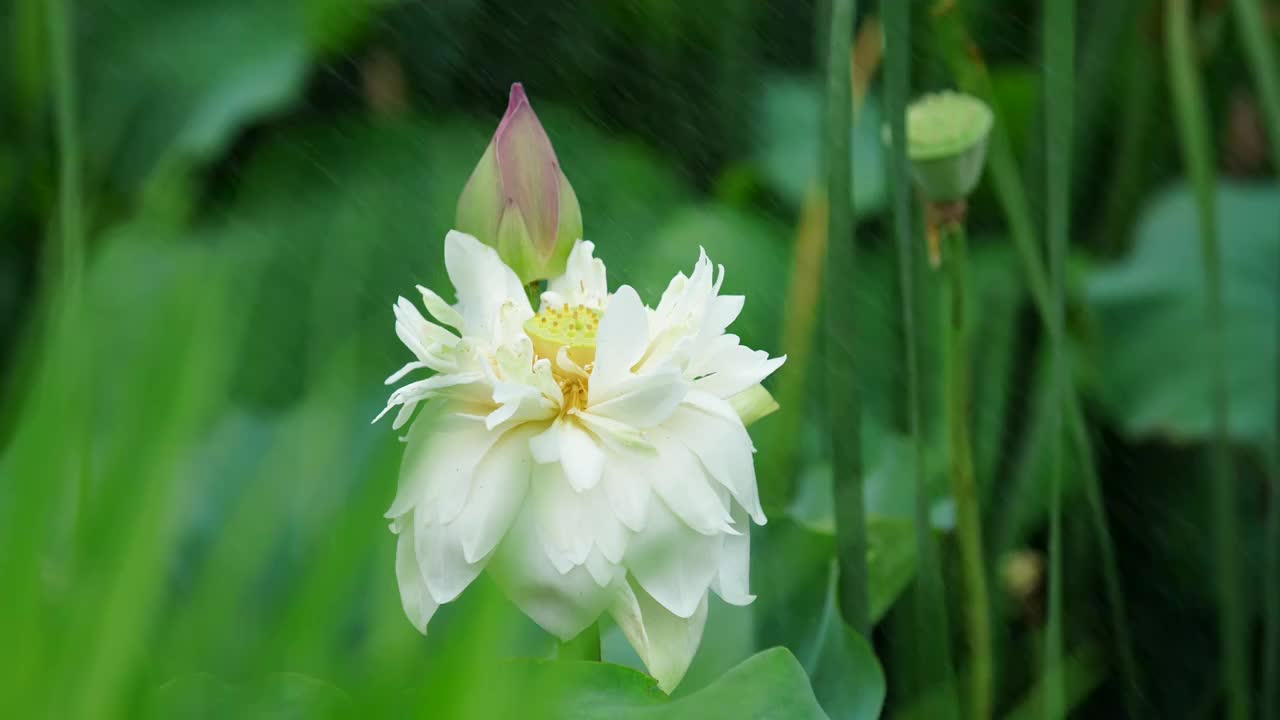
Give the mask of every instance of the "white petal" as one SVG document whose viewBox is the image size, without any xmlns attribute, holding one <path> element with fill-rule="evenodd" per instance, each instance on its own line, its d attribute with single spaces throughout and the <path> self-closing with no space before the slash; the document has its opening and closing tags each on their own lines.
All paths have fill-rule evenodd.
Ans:
<svg viewBox="0 0 1280 720">
<path fill-rule="evenodd" d="M 559 459 L 570 485 L 579 492 L 589 490 L 599 482 L 605 461 L 605 456 L 596 439 L 577 422 L 571 418 L 563 423 L 560 435 L 560 446 Z"/>
<path fill-rule="evenodd" d="M 563 393 L 559 385 L 550 360 L 543 358 L 539 358 L 533 362 L 532 385 L 540 389 L 546 397 L 550 399 L 556 408 L 562 407 L 564 403 Z"/>
<path fill-rule="evenodd" d="M 418 284 L 417 288 L 423 297 L 424 305 L 433 318 L 439 322 L 459 330 L 463 329 L 463 320 L 458 311 L 447 303 L 435 292 Z"/>
<path fill-rule="evenodd" d="M 688 366 L 695 338 L 690 335 L 690 329 L 683 325 L 670 325 L 658 330 L 655 322 L 655 328 L 651 334 L 651 340 L 644 356 L 634 369 L 638 374 L 645 374 L 659 369 L 674 368 L 684 368 Z M 691 379 L 697 375 L 688 374 Z"/>
<path fill-rule="evenodd" d="M 640 585 L 669 611 L 682 618 L 691 618 L 697 610 L 719 568 L 719 557 L 724 535 L 704 535 L 696 532 L 675 516 L 661 499 L 649 502 L 645 530 L 632 538 L 627 553 L 626 565 Z"/>
<path fill-rule="evenodd" d="M 373 419 L 374 424 L 394 406 L 419 402 L 424 399 L 437 396 L 447 396 L 467 402 L 486 402 L 491 394 L 491 387 L 483 381 L 481 373 L 458 373 L 437 375 L 405 385 L 393 391 L 385 408 Z"/>
<path fill-rule="evenodd" d="M 535 462 L 541 464 L 554 463 L 560 460 L 561 443 L 560 438 L 565 422 L 563 418 L 557 418 L 542 432 L 530 438 L 530 449 Z"/>
<path fill-rule="evenodd" d="M 393 312 L 396 318 L 395 329 L 397 336 L 406 347 L 421 361 L 427 354 L 427 346 L 429 342 L 420 331 L 419 326 L 426 323 L 417 310 L 401 296 L 393 307 Z M 412 315 L 417 314 L 416 322 Z"/>
<path fill-rule="evenodd" d="M 394 420 L 392 426 L 393 430 L 398 430 L 406 424 L 412 416 L 413 412 L 418 404 L 417 400 L 404 403 Z"/>
<path fill-rule="evenodd" d="M 599 587 L 607 588 L 625 578 L 625 572 L 620 565 L 607 559 L 599 548 L 593 548 L 584 565 L 590 575 Z"/>
<path fill-rule="evenodd" d="M 539 390 L 530 386 L 511 383 L 499 383 L 494 386 L 493 400 L 502 404 L 485 418 L 485 424 L 490 429 L 527 423 L 533 423 L 549 420 L 555 416 L 558 410 L 557 406 Z"/>
<path fill-rule="evenodd" d="M 458 341 L 458 337 L 445 329 L 426 320 L 416 306 L 403 297 L 399 297 L 392 310 L 396 318 L 396 328 L 401 340 L 425 361 L 426 349 L 435 344 L 451 347 Z"/>
<path fill-rule="evenodd" d="M 714 270 L 705 250 L 700 248 L 700 256 L 690 276 L 686 279 L 681 273 L 675 276 L 664 293 L 655 312 L 661 326 L 686 325 L 693 331 L 697 330 L 708 309 L 708 305 L 720 286 L 713 278 Z"/>
<path fill-rule="evenodd" d="M 468 562 L 465 557 L 457 528 L 451 524 L 431 523 L 423 522 L 415 511 L 414 518 L 415 548 L 420 572 L 431 596 L 437 603 L 446 603 L 455 599 L 483 570 L 484 562 Z"/>
<path fill-rule="evenodd" d="M 591 504 L 591 520 L 594 544 L 606 560 L 615 565 L 623 562 L 629 538 L 631 533 L 621 521 L 614 510 L 611 497 L 606 488 L 598 487 L 587 493 Z"/>
<path fill-rule="evenodd" d="M 707 600 L 705 594 L 690 618 L 683 618 L 669 612 L 641 588 L 625 581 L 619 584 L 618 592 L 611 607 L 611 614 L 653 677 L 658 681 L 659 688 L 668 693 L 672 692 L 684 676 L 701 641 L 707 614 Z"/>
<path fill-rule="evenodd" d="M 613 296 L 601 319 L 596 338 L 597 348 L 589 393 L 594 397 L 596 393 L 604 393 L 606 398 L 613 385 L 630 376 L 632 367 L 643 357 L 649 341 L 647 313 L 636 292 L 630 286 L 622 286 Z"/>
<path fill-rule="evenodd" d="M 663 427 L 671 432 L 672 436 L 695 454 L 712 477 L 731 492 L 735 500 L 747 510 L 757 524 L 764 524 L 766 519 L 760 504 L 750 438 L 736 413 L 728 403 L 706 393 L 698 393 L 692 398 L 702 406 L 682 404 Z"/>
<path fill-rule="evenodd" d="M 629 529 L 638 532 L 644 529 L 650 503 L 651 490 L 648 473 L 652 465 L 652 457 L 637 453 L 621 450 L 611 452 L 605 465 L 601 483 L 616 518 Z"/>
<path fill-rule="evenodd" d="M 564 274 L 549 281 L 547 291 L 543 296 L 543 307 L 554 304 L 582 305 L 599 309 L 608 295 L 605 265 L 602 261 L 593 257 L 594 244 L 589 241 L 578 240 L 569 254 Z"/>
<path fill-rule="evenodd" d="M 562 466 L 558 464 L 536 464 L 533 471 L 531 495 L 539 536 L 552 564 L 562 573 L 585 562 L 592 546 L 594 535 L 591 525 L 591 498 L 574 490 L 565 476 Z"/>
<path fill-rule="evenodd" d="M 464 334 L 500 344 L 503 325 L 509 320 L 524 321 L 533 314 L 523 288 L 514 272 L 504 264 L 494 249 L 481 243 L 473 237 L 457 231 L 449 231 L 445 243 L 445 263 L 451 281 L 455 288 L 458 300 L 456 308 L 462 319 Z M 504 311 L 512 313 L 514 318 L 503 318 Z"/>
<path fill-rule="evenodd" d="M 422 522 L 451 522 L 465 505 L 474 470 L 501 435 L 485 428 L 484 424 L 457 414 L 458 406 L 440 400 L 429 404 L 410 429 L 401 468 L 397 496 L 385 517 L 396 518 L 412 509 Z"/>
<path fill-rule="evenodd" d="M 737 420 L 741 422 L 740 418 L 731 403 L 707 392 L 697 389 L 693 389 L 685 397 L 683 401 L 684 405 L 730 422 Z"/>
<path fill-rule="evenodd" d="M 741 535 L 729 535 L 724 538 L 718 572 L 711 585 L 711 589 L 727 603 L 741 606 L 750 604 L 756 597 L 749 592 L 750 548 L 750 524 L 744 510 L 736 506 L 733 511 L 734 525 Z"/>
<path fill-rule="evenodd" d="M 649 428 L 666 420 L 688 391 L 688 385 L 678 370 L 673 368 L 643 375 L 631 375 L 615 382 L 603 391 L 596 391 L 594 375 L 590 386 L 587 411 L 594 415 L 608 418 L 635 428 Z"/>
<path fill-rule="evenodd" d="M 654 316 L 666 324 L 687 288 L 689 280 L 682 272 L 677 272 L 661 295 L 658 305 L 654 310 Z"/>
<path fill-rule="evenodd" d="M 714 336 L 718 336 L 724 333 L 728 326 L 740 315 L 745 303 L 745 296 L 719 296 L 711 299 L 701 332 Z"/>
<path fill-rule="evenodd" d="M 403 607 L 408 618 L 417 630 L 425 635 L 428 623 L 439 606 L 430 595 L 419 570 L 414 543 L 415 537 L 411 521 L 399 531 L 396 554 L 396 574 Z"/>
<path fill-rule="evenodd" d="M 391 385 L 397 382 L 410 372 L 414 370 L 427 367 L 426 363 L 419 361 L 412 361 L 403 366 L 384 381 L 384 385 Z"/>
<path fill-rule="evenodd" d="M 757 384 L 778 369 L 786 360 L 785 356 L 771 359 L 766 352 L 752 350 L 737 343 L 736 337 L 728 335 L 720 337 L 720 346 L 702 361 L 694 371 L 698 377 L 694 383 L 698 389 L 723 398 L 728 398 Z M 732 337 L 732 343 L 723 341 Z"/>
<path fill-rule="evenodd" d="M 702 534 L 707 535 L 724 532 L 731 532 L 731 518 L 728 508 L 712 486 L 710 479 L 694 454 L 677 438 L 667 432 L 666 428 L 659 428 L 650 433 L 655 437 L 658 450 L 658 457 L 649 474 L 649 481 L 657 494 L 685 525 Z"/>
<path fill-rule="evenodd" d="M 530 428 L 520 428 L 509 432 L 493 447 L 477 468 L 467 505 L 453 524 L 461 541 L 464 559 L 473 563 L 490 554 L 510 527 L 527 494 L 533 463 L 528 444 L 530 436 L 537 430 Z"/>
<path fill-rule="evenodd" d="M 612 599 L 613 591 L 599 586 L 584 567 L 576 567 L 562 574 L 553 566 L 543 551 L 528 504 L 497 550 L 488 570 L 511 601 L 540 626 L 563 641 L 573 638 L 596 620 Z"/>
<path fill-rule="evenodd" d="M 587 411 L 579 411 L 573 415 L 601 440 L 613 449 L 635 451 L 644 451 L 653 452 L 654 448 L 641 431 L 627 424 L 606 417 L 595 415 Z"/>
<path fill-rule="evenodd" d="M 588 378 L 589 374 L 569 356 L 567 347 L 562 347 L 557 351 L 556 366 L 566 374 L 571 377 Z"/>
</svg>

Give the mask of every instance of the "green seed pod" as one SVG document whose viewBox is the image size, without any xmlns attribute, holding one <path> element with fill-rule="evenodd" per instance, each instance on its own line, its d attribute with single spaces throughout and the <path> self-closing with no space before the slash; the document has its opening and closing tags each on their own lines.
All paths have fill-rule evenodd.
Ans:
<svg viewBox="0 0 1280 720">
<path fill-rule="evenodd" d="M 993 114 L 987 105 L 975 97 L 952 91 L 924 95 L 908 106 L 906 119 L 909 159 L 914 180 L 927 200 L 933 204 L 963 200 L 971 193 L 980 178 L 985 162 L 988 138 L 993 122 Z"/>
</svg>

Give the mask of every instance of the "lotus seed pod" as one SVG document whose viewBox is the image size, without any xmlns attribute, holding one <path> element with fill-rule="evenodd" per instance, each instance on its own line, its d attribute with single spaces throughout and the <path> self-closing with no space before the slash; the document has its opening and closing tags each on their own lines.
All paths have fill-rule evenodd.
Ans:
<svg viewBox="0 0 1280 720">
<path fill-rule="evenodd" d="M 988 139 L 993 122 L 993 114 L 984 101 L 952 90 L 923 96 L 909 105 L 906 119 L 909 159 L 914 180 L 927 200 L 932 203 L 950 202 L 964 199 L 971 193 L 980 178 L 985 161 Z"/>
</svg>

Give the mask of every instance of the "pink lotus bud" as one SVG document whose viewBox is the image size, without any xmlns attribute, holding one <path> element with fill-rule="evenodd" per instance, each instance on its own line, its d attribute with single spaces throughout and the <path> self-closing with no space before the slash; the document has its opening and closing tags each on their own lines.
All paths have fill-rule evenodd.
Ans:
<svg viewBox="0 0 1280 720">
<path fill-rule="evenodd" d="M 562 274 L 570 251 L 582 234 L 581 213 L 575 193 L 561 170 L 550 141 L 532 108 L 521 84 L 512 85 L 508 108 L 485 152 L 463 190 L 457 206 L 456 228 L 495 248 L 524 284 Z"/>
</svg>

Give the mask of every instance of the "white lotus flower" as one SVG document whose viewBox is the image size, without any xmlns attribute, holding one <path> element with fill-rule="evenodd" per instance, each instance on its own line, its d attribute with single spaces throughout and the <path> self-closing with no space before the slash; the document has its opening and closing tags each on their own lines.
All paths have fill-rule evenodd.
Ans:
<svg viewBox="0 0 1280 720">
<path fill-rule="evenodd" d="M 493 249 L 456 230 L 445 238 L 445 263 L 457 295 L 456 305 L 419 286 L 430 322 L 404 297 L 395 304 L 396 332 L 416 358 L 386 380 L 389 385 L 422 368 L 435 374 L 396 389 L 382 414 L 399 405 L 394 427 L 399 429 L 424 404 L 409 430 L 397 496 L 386 514 L 398 536 L 397 573 L 405 613 L 422 633 L 438 605 L 452 601 L 486 568 L 520 610 L 561 640 L 569 640 L 609 610 L 664 691 L 671 691 L 683 676 L 702 637 L 709 589 L 732 605 L 752 602 L 748 586 L 749 522 L 765 523 L 757 492 L 750 439 L 731 399 L 765 395 L 757 385 L 784 362 L 744 347 L 726 329 L 743 308 L 744 297 L 718 295 L 724 268 L 716 278 L 704 251 L 690 276 L 676 274 L 654 310 L 646 307 L 630 286 L 608 293 L 604 263 L 593 257 L 593 243 L 580 241 L 573 247 L 564 276 L 551 280 L 535 314 L 518 279 Z"/>
</svg>

